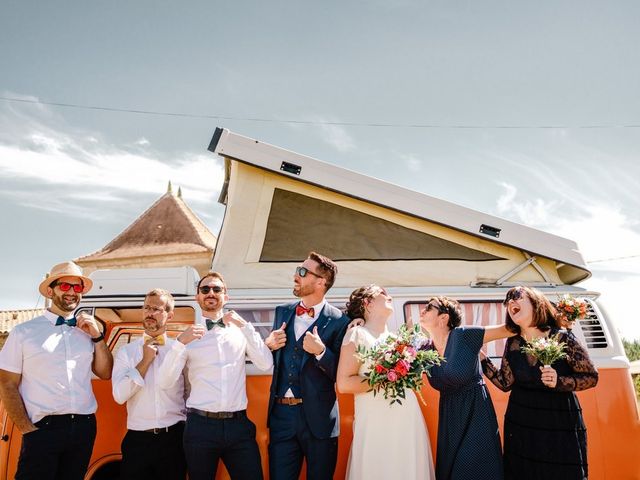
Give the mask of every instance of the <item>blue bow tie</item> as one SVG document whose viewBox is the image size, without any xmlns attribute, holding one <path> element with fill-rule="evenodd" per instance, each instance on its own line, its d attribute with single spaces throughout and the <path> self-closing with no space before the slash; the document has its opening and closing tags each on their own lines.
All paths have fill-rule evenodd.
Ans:
<svg viewBox="0 0 640 480">
<path fill-rule="evenodd" d="M 75 317 L 73 317 L 67 320 L 65 320 L 65 318 L 61 316 L 59 316 L 56 322 L 55 326 L 60 326 L 64 324 L 68 325 L 69 326 L 74 327 L 77 325 L 77 321 Z"/>
<path fill-rule="evenodd" d="M 216 321 L 206 318 L 206 325 L 208 330 L 212 330 L 211 329 L 216 326 L 219 326 L 223 328 L 226 326 L 222 320 L 223 319 L 214 320 Z"/>
</svg>

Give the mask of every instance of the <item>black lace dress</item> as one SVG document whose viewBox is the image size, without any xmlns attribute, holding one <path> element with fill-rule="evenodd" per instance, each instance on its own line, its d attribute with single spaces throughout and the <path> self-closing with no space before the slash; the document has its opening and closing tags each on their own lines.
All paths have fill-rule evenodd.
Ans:
<svg viewBox="0 0 640 480">
<path fill-rule="evenodd" d="M 588 477 L 586 430 L 579 401 L 574 392 L 594 387 L 598 380 L 598 374 L 586 351 L 571 333 L 552 331 L 559 334 L 559 340 L 566 343 L 567 358 L 555 362 L 552 366 L 557 372 L 558 378 L 556 387 L 550 389 L 541 382 L 540 363 L 534 358 L 521 352 L 521 348 L 526 342 L 520 335 L 507 340 L 499 371 L 488 358 L 482 361 L 483 370 L 488 379 L 503 391 L 511 391 L 505 416 L 504 429 L 504 461 L 505 479 L 541 479 L 582 480 Z"/>
</svg>

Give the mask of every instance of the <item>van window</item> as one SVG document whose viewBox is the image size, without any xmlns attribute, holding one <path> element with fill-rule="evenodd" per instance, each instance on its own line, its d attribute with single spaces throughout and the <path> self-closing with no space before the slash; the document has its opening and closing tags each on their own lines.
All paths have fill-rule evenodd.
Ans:
<svg viewBox="0 0 640 480">
<path fill-rule="evenodd" d="M 105 336 L 107 340 L 107 344 L 114 355 L 120 347 L 135 341 L 142 336 L 144 329 L 142 323 L 142 307 L 128 307 L 108 308 L 100 307 L 95 309 L 94 316 L 105 328 Z M 174 318 L 167 325 L 167 334 L 171 337 L 175 337 L 195 321 L 195 309 L 191 306 L 176 306 L 174 310 Z"/>
<path fill-rule="evenodd" d="M 462 313 L 462 325 L 472 325 L 483 326 L 500 324 L 504 322 L 506 308 L 499 302 L 470 302 L 460 301 Z M 404 320 L 407 325 L 419 324 L 419 313 L 425 306 L 426 302 L 407 302 L 404 306 Z M 485 344 L 484 351 L 491 357 L 501 357 L 504 349 L 505 339 Z"/>
<path fill-rule="evenodd" d="M 263 307 L 243 308 L 233 308 L 242 318 L 251 323 L 260 334 L 263 340 L 268 336 L 272 328 L 275 315 L 275 307 Z"/>
</svg>

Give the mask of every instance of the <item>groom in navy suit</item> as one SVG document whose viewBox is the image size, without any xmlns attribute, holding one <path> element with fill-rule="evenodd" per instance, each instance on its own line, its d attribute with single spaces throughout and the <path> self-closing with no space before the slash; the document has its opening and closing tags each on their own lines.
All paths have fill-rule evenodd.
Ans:
<svg viewBox="0 0 640 480">
<path fill-rule="evenodd" d="M 298 480 L 304 458 L 307 463 L 307 480 L 329 480 L 333 478 L 337 459 L 339 427 L 339 415 L 335 389 L 336 373 L 341 345 L 348 323 L 348 318 L 338 309 L 328 304 L 324 297 L 333 284 L 337 273 L 337 265 L 325 256 L 311 252 L 306 260 L 295 270 L 293 294 L 301 301 L 277 307 L 273 329 L 265 341 L 275 358 L 268 413 L 268 426 L 270 430 L 269 457 L 270 480 Z"/>
</svg>

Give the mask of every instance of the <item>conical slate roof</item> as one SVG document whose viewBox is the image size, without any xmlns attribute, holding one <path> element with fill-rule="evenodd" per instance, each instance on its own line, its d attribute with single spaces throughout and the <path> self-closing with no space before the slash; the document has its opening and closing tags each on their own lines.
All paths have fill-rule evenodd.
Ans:
<svg viewBox="0 0 640 480">
<path fill-rule="evenodd" d="M 205 225 L 186 204 L 181 197 L 173 194 L 170 187 L 165 195 L 161 197 L 125 230 L 100 250 L 75 260 L 81 262 L 120 259 L 124 258 L 189 253 L 212 252 L 216 244 L 216 238 Z"/>
</svg>

